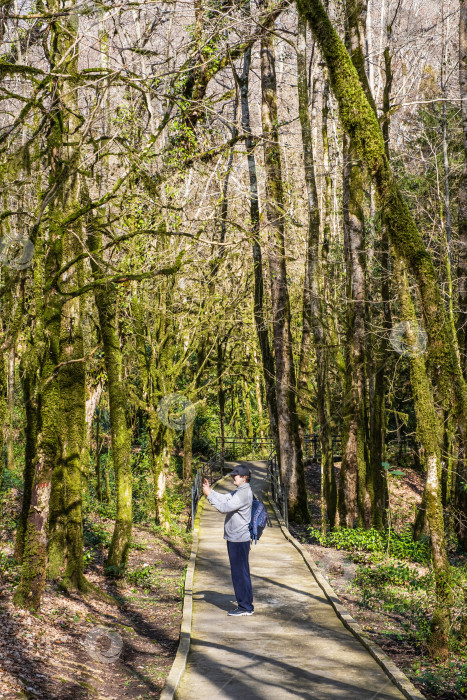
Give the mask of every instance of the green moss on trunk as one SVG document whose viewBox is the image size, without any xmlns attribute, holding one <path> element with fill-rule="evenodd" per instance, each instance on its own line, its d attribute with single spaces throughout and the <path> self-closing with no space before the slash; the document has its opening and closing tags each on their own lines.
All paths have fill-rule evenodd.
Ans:
<svg viewBox="0 0 467 700">
<path fill-rule="evenodd" d="M 41 390 L 40 401 L 40 427 L 37 438 L 35 473 L 27 524 L 20 583 L 15 593 L 14 601 L 18 605 L 27 609 L 38 609 L 45 582 L 47 555 L 47 523 L 48 519 L 52 472 L 57 460 L 59 449 L 58 415 L 59 409 L 59 388 L 55 368 L 58 363 L 58 346 L 56 340 L 59 336 L 60 320 L 60 308 L 51 296 L 45 315 L 44 329 L 48 342 L 41 362 L 40 375 Z M 50 263 L 56 262 L 56 256 L 52 254 Z"/>
<path fill-rule="evenodd" d="M 4 465 L 3 455 L 4 439 L 3 427 L 5 424 L 8 412 L 7 397 L 7 383 L 6 360 L 5 354 L 0 351 L 0 485 L 1 482 Z"/>
<path fill-rule="evenodd" d="M 123 365 L 118 328 L 118 315 L 117 292 L 113 285 L 95 287 L 94 297 L 98 311 L 107 378 L 111 432 L 112 457 L 114 466 L 116 487 L 117 511 L 113 534 L 105 567 L 107 572 L 113 575 L 120 575 L 126 566 L 129 554 L 132 526 L 132 484 L 131 461 L 131 433 L 127 423 L 125 410 L 126 406 L 126 395 L 123 374 Z M 101 237 L 91 224 L 88 241 L 92 250 L 99 250 L 101 246 Z M 99 277 L 99 267 L 91 257 L 91 265 L 94 276 Z"/>
<path fill-rule="evenodd" d="M 23 495 L 21 511 L 17 524 L 15 543 L 15 560 L 20 564 L 23 559 L 24 544 L 34 478 L 35 453 L 37 434 L 37 405 L 35 397 L 37 364 L 37 355 L 29 348 L 23 355 L 21 359 L 20 372 L 22 379 L 22 385 L 26 419 L 25 426 L 25 451 L 23 475 Z"/>
<path fill-rule="evenodd" d="M 264 304 L 264 288 L 263 263 L 260 236 L 260 218 L 255 150 L 255 144 L 252 137 L 249 106 L 249 76 L 251 61 L 251 47 L 245 52 L 242 76 L 236 76 L 240 89 L 242 121 L 242 127 L 247 136 L 245 143 L 247 154 L 249 181 L 249 192 L 250 226 L 253 242 L 252 248 L 254 276 L 254 320 L 260 348 L 270 431 L 273 438 L 277 454 L 279 454 L 279 445 L 277 403 L 275 385 L 275 365 L 269 337 L 268 328 L 265 321 Z"/>
<path fill-rule="evenodd" d="M 450 576 L 450 566 L 446 550 L 441 489 L 441 452 L 440 448 L 441 428 L 436 412 L 431 388 L 426 369 L 424 355 L 414 352 L 409 355 L 411 381 L 417 422 L 417 435 L 424 450 L 426 471 L 426 481 L 424 495 L 426 507 L 426 517 L 429 528 L 436 589 L 436 607 L 432 618 L 429 651 L 433 658 L 446 658 L 448 654 L 448 643 L 450 628 L 450 618 L 452 602 L 452 592 Z M 394 263 L 403 320 L 407 323 L 407 337 L 409 344 L 417 345 L 413 330 L 417 321 L 403 264 L 399 259 Z"/>
<path fill-rule="evenodd" d="M 305 432 L 309 409 L 309 382 L 310 354 L 313 340 L 317 367 L 317 408 L 320 432 L 323 529 L 325 528 L 324 509 L 331 529 L 336 525 L 337 489 L 334 470 L 332 450 L 330 393 L 329 380 L 329 341 L 327 329 L 323 279 L 327 272 L 323 251 L 324 247 L 320 241 L 320 217 L 314 163 L 313 145 L 308 106 L 309 102 L 307 78 L 306 37 L 306 23 L 303 17 L 299 15 L 298 22 L 297 65 L 299 114 L 301 129 L 306 183 L 308 199 L 308 229 L 303 294 L 302 335 L 300 349 L 298 384 L 298 400 L 302 415 L 301 428 Z"/>
<path fill-rule="evenodd" d="M 279 459 L 283 482 L 288 491 L 289 518 L 298 522 L 308 522 L 310 517 L 308 509 L 303 463 L 303 458 L 298 429 L 295 390 L 295 372 L 292 352 L 291 317 L 285 257 L 285 242 L 284 199 L 279 141 L 278 136 L 277 94 L 273 35 L 265 32 L 261 38 L 261 83 L 262 101 L 261 105 L 266 181 L 266 212 L 268 224 L 269 247 L 268 254 L 271 285 L 272 320 L 276 375 L 276 390 L 279 440 Z"/>
<path fill-rule="evenodd" d="M 432 362 L 440 367 L 439 388 L 447 406 L 452 399 L 464 423 L 467 416 L 467 391 L 460 367 L 457 351 L 457 339 L 453 336 L 451 324 L 447 320 L 435 269 L 430 253 L 426 248 L 390 169 L 383 136 L 375 114 L 360 83 L 358 75 L 349 55 L 328 17 L 320 0 L 297 0 L 298 7 L 305 14 L 328 67 L 331 84 L 338 103 L 340 116 L 344 129 L 350 137 L 360 158 L 366 165 L 374 183 L 380 202 L 389 237 L 396 251 L 406 262 L 412 274 L 416 278 L 421 300 L 424 320 L 429 340 L 429 350 Z"/>
</svg>

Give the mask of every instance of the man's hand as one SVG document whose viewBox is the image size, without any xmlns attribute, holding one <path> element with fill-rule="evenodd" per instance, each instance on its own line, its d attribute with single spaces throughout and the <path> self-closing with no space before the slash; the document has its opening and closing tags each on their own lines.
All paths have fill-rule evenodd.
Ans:
<svg viewBox="0 0 467 700">
<path fill-rule="evenodd" d="M 203 492 L 205 496 L 208 496 L 211 491 L 211 486 L 210 488 L 209 482 L 207 478 L 204 478 L 203 481 L 203 487 L 202 485 Z"/>
</svg>

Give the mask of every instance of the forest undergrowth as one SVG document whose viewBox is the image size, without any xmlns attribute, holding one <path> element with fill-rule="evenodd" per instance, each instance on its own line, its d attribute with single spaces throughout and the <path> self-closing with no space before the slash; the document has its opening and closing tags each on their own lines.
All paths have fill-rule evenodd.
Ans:
<svg viewBox="0 0 467 700">
<path fill-rule="evenodd" d="M 458 700 L 467 696 L 467 647 L 459 639 L 460 626 L 467 613 L 465 594 L 467 587 L 467 555 L 457 549 L 453 541 L 448 549 L 451 568 L 454 599 L 449 659 L 445 662 L 429 659 L 427 652 L 430 624 L 435 602 L 434 581 L 428 537 L 423 535 L 419 542 L 414 542 L 411 530 L 423 489 L 423 475 L 413 469 L 404 467 L 404 474 L 389 482 L 392 530 L 381 533 L 373 529 L 337 530 L 323 534 L 320 525 L 320 464 L 309 464 L 305 471 L 313 521 L 310 527 L 292 527 L 293 532 L 305 545 L 317 565 L 351 614 L 370 638 L 376 642 L 427 698 L 441 700 Z M 334 469 L 339 479 L 339 464 Z"/>
<path fill-rule="evenodd" d="M 0 699 L 5 700 L 16 698 L 44 698 L 48 700 L 70 700 L 99 697 L 115 700 L 122 698 L 158 698 L 178 648 L 182 608 L 184 578 L 191 539 L 187 526 L 188 513 L 186 489 L 173 468 L 168 488 L 172 527 L 169 533 L 155 525 L 148 474 L 143 472 L 136 476 L 134 484 L 134 524 L 128 568 L 123 578 L 113 579 L 104 576 L 103 565 L 111 537 L 115 513 L 114 482 L 110 479 L 111 499 L 109 503 L 98 502 L 92 489 L 85 492 L 84 542 L 85 576 L 103 595 L 65 594 L 55 582 L 47 582 L 40 610 L 36 615 L 13 606 L 12 598 L 20 577 L 20 568 L 13 559 L 15 525 L 21 502 L 21 481 L 13 472 L 4 472 L 1 494 L 0 576 Z"/>
</svg>

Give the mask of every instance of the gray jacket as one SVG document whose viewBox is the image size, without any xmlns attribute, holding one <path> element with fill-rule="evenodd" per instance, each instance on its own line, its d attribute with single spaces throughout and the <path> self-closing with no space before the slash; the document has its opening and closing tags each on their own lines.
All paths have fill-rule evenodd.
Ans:
<svg viewBox="0 0 467 700">
<path fill-rule="evenodd" d="M 220 512 L 227 514 L 225 519 L 224 528 L 224 539 L 233 542 L 242 542 L 250 540 L 249 524 L 251 517 L 251 512 L 253 497 L 252 491 L 248 482 L 240 485 L 236 490 L 227 494 L 220 494 L 212 490 L 207 497 L 208 501 Z"/>
</svg>

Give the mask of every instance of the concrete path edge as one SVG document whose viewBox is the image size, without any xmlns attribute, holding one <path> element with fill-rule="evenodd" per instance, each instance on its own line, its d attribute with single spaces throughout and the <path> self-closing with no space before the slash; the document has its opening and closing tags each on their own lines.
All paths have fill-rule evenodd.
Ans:
<svg viewBox="0 0 467 700">
<path fill-rule="evenodd" d="M 178 685 L 185 670 L 188 655 L 190 648 L 191 639 L 193 604 L 193 584 L 195 564 L 199 546 L 199 531 L 201 514 L 204 507 L 205 498 L 202 498 L 198 505 L 193 531 L 193 538 L 191 551 L 185 577 L 183 611 L 180 632 L 180 639 L 177 653 L 165 683 L 159 700 L 173 700 Z"/>
<path fill-rule="evenodd" d="M 295 539 L 286 526 L 284 521 L 273 501 L 268 498 L 269 503 L 274 512 L 284 536 L 299 552 L 313 575 L 334 609 L 338 617 L 344 625 L 360 642 L 364 646 L 402 693 L 409 700 L 427 700 L 414 686 L 407 677 L 385 653 L 365 634 L 360 626 L 345 608 L 327 581 L 322 575 L 308 553 L 303 547 L 299 541 Z"/>
</svg>

